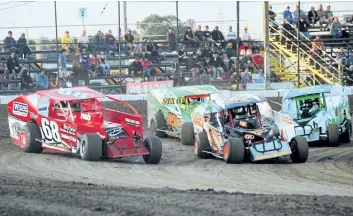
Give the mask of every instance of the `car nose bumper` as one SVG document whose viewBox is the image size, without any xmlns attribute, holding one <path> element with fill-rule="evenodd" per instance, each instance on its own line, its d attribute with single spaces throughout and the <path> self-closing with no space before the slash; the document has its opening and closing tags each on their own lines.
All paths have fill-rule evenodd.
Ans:
<svg viewBox="0 0 353 216">
<path fill-rule="evenodd" d="M 256 161 L 268 159 L 275 158 L 287 155 L 289 155 L 292 153 L 289 145 L 287 142 L 279 140 L 275 140 L 273 141 L 269 141 L 262 143 L 256 144 L 253 146 L 249 148 L 251 161 Z"/>
</svg>

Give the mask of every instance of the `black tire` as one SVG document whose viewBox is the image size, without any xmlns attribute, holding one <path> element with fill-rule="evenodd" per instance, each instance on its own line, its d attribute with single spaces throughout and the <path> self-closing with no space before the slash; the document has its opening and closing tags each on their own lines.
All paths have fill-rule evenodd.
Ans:
<svg viewBox="0 0 353 216">
<path fill-rule="evenodd" d="M 166 128 L 167 126 L 166 121 L 164 117 L 162 112 L 160 111 L 158 111 L 153 119 L 151 120 L 151 130 L 153 134 L 154 135 L 158 137 L 163 138 L 167 137 L 167 135 L 166 133 L 161 131 L 157 131 L 157 129 Z M 152 128 L 153 125 L 154 128 Z"/>
<path fill-rule="evenodd" d="M 186 122 L 182 124 L 181 131 L 181 141 L 183 145 L 192 146 L 194 143 L 194 130 L 193 123 L 191 122 Z"/>
<path fill-rule="evenodd" d="M 225 161 L 228 163 L 234 163 L 239 164 L 243 162 L 244 161 L 245 151 L 244 143 L 242 139 L 236 138 L 231 138 L 227 140 L 225 140 L 225 142 L 223 152 Z M 228 148 L 228 150 L 224 151 L 224 150 Z"/>
<path fill-rule="evenodd" d="M 80 155 L 83 160 L 90 161 L 99 161 L 102 155 L 102 141 L 99 135 L 94 133 L 88 133 L 84 135 L 82 140 L 81 141 L 80 151 Z"/>
<path fill-rule="evenodd" d="M 340 137 L 340 141 L 344 143 L 350 143 L 351 140 L 350 139 L 352 132 L 352 128 L 351 121 L 349 120 L 347 120 L 345 127 L 346 127 L 346 131 L 341 134 Z"/>
<path fill-rule="evenodd" d="M 309 147 L 308 142 L 305 137 L 299 136 L 297 136 L 291 139 L 290 145 L 292 152 L 292 153 L 290 156 L 291 159 L 293 163 L 303 163 L 307 161 L 309 152 Z"/>
<path fill-rule="evenodd" d="M 162 155 L 162 143 L 159 137 L 155 136 L 147 136 L 149 137 L 145 137 L 143 143 L 150 153 L 149 155 L 143 155 L 143 158 L 146 164 L 157 164 L 160 162 Z"/>
<path fill-rule="evenodd" d="M 208 134 L 204 131 L 203 131 L 199 133 L 195 136 L 194 143 L 194 151 L 197 157 L 202 159 L 206 159 L 211 157 L 213 155 L 203 152 L 204 151 L 211 151 L 211 149 L 207 135 Z"/>
<path fill-rule="evenodd" d="M 22 128 L 19 134 L 20 134 L 20 146 L 23 150 L 24 152 L 31 153 L 40 153 L 43 151 L 42 144 L 41 142 L 36 140 L 36 139 L 41 140 L 42 138 L 40 130 L 38 126 L 39 125 L 37 125 L 33 123 L 28 123 Z"/>
<path fill-rule="evenodd" d="M 328 127 L 327 132 L 328 142 L 331 144 L 329 145 L 335 146 L 339 146 L 339 126 L 336 124 L 329 124 Z"/>
</svg>

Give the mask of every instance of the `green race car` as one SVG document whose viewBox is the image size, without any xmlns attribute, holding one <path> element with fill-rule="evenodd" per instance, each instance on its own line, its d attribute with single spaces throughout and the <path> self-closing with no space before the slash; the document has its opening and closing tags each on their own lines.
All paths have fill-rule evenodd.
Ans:
<svg viewBox="0 0 353 216">
<path fill-rule="evenodd" d="M 194 139 L 194 130 L 191 118 L 191 112 L 202 103 L 209 100 L 221 100 L 221 94 L 214 86 L 208 85 L 200 85 L 198 86 L 190 86 L 159 89 L 152 90 L 148 99 L 148 118 L 149 126 L 153 134 L 162 138 L 169 136 L 174 137 L 181 138 L 181 142 L 185 145 L 193 145 Z"/>
</svg>

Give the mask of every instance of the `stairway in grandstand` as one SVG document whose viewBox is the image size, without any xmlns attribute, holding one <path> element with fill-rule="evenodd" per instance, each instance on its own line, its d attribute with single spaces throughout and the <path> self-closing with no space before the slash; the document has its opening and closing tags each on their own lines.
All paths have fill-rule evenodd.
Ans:
<svg viewBox="0 0 353 216">
<path fill-rule="evenodd" d="M 275 22 L 272 22 L 279 27 L 275 28 L 270 26 L 271 33 L 270 36 L 270 52 L 272 72 L 283 81 L 291 81 L 296 83 L 298 87 L 298 49 L 299 49 L 299 64 L 300 87 L 323 84 L 340 84 L 342 81 L 342 75 L 343 71 L 340 65 L 336 66 L 331 63 L 337 61 L 334 59 L 323 50 L 321 50 L 323 54 L 314 59 L 309 53 L 311 46 L 310 40 L 300 33 L 302 37 L 298 48 L 297 42 L 297 28 L 293 26 L 294 32 L 289 31 L 280 24 Z"/>
</svg>

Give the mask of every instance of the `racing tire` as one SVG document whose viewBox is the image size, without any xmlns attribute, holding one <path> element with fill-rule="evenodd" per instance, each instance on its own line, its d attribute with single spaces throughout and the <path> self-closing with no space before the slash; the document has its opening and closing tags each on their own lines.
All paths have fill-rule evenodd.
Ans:
<svg viewBox="0 0 353 216">
<path fill-rule="evenodd" d="M 100 137 L 100 135 L 93 133 L 86 133 L 88 134 L 84 134 L 83 138 L 81 141 L 80 151 L 80 155 L 83 160 L 90 161 L 99 161 L 102 155 L 102 141 Z"/>
<path fill-rule="evenodd" d="M 42 139 L 40 130 L 38 126 L 39 125 L 37 125 L 33 123 L 28 123 L 22 128 L 19 134 L 19 140 L 20 146 L 23 150 L 24 152 L 31 153 L 40 153 L 43 151 L 42 144 L 40 141 L 36 141 Z"/>
<path fill-rule="evenodd" d="M 308 142 L 306 138 L 301 136 L 297 136 L 293 138 L 292 139 L 290 143 L 292 153 L 290 156 L 291 159 L 293 163 L 304 163 L 307 161 L 309 152 L 309 147 Z"/>
<path fill-rule="evenodd" d="M 166 121 L 164 117 L 162 112 L 160 111 L 158 111 L 155 116 L 151 121 L 151 125 L 150 127 L 153 134 L 154 135 L 158 137 L 163 138 L 167 137 L 167 134 L 165 132 L 159 131 L 156 129 L 165 128 L 167 127 Z"/>
<path fill-rule="evenodd" d="M 145 137 L 143 143 L 145 147 L 149 150 L 150 154 L 147 155 L 143 155 L 143 158 L 146 164 L 158 164 L 160 161 L 162 157 L 162 143 L 159 137 L 155 136 L 147 136 L 149 137 Z"/>
<path fill-rule="evenodd" d="M 352 128 L 351 121 L 349 120 L 347 120 L 345 127 L 346 127 L 346 131 L 341 134 L 340 137 L 340 141 L 344 143 L 350 143 L 351 140 L 350 139 L 352 132 Z"/>
<path fill-rule="evenodd" d="M 213 155 L 203 152 L 204 151 L 211 151 L 211 149 L 210 144 L 207 135 L 208 134 L 204 131 L 203 131 L 199 133 L 195 136 L 194 143 L 194 151 L 197 157 L 202 159 L 206 159 L 211 157 Z"/>
<path fill-rule="evenodd" d="M 231 163 L 240 164 L 244 161 L 245 152 L 245 148 L 243 140 L 238 138 L 231 138 L 227 140 L 226 140 L 224 144 L 223 153 L 224 159 L 227 163 Z"/>
<path fill-rule="evenodd" d="M 336 147 L 339 146 L 339 126 L 336 124 L 330 124 L 328 125 L 327 134 L 329 144 Z"/>
<path fill-rule="evenodd" d="M 182 124 L 181 131 L 181 141 L 183 145 L 192 146 L 194 143 L 194 130 L 193 123 L 191 122 L 186 122 Z"/>
</svg>

